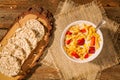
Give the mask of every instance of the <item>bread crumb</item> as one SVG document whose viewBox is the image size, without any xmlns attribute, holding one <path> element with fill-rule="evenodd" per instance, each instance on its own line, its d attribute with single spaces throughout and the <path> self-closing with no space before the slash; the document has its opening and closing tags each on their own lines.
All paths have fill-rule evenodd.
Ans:
<svg viewBox="0 0 120 80">
<path fill-rule="evenodd" d="M 2 44 L 0 44 L 0 47 L 2 47 Z"/>
<path fill-rule="evenodd" d="M 12 7 L 11 5 L 10 9 L 14 8 Z"/>
</svg>

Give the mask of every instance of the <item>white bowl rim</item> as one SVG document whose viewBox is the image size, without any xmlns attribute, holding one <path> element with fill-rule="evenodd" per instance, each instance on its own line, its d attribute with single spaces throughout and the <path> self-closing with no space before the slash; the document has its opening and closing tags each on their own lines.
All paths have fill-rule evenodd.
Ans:
<svg viewBox="0 0 120 80">
<path fill-rule="evenodd" d="M 74 62 L 80 63 L 84 63 L 89 62 L 93 60 L 99 55 L 102 50 L 103 46 L 103 36 L 101 31 L 100 30 L 100 29 L 97 30 L 97 34 L 98 32 L 101 38 L 100 44 L 100 48 L 93 54 L 91 54 L 93 55 L 88 58 L 83 60 L 78 59 L 74 59 L 68 56 L 64 49 L 63 50 L 64 40 L 65 34 L 68 29 L 73 25 L 83 23 L 89 24 L 93 26 L 94 27 L 95 27 L 97 26 L 93 23 L 89 21 L 83 20 L 77 20 L 79 21 L 75 21 L 71 23 L 68 25 L 67 26 L 63 31 L 61 36 L 60 43 L 62 51 L 67 58 Z"/>
</svg>

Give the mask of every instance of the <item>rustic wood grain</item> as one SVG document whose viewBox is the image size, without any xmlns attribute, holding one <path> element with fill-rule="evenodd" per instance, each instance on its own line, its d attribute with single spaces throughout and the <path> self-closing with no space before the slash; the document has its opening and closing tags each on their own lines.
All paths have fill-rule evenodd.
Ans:
<svg viewBox="0 0 120 80">
<path fill-rule="evenodd" d="M 6 34 L 7 30 L 0 30 L 0 42 L 1 40 L 4 36 Z"/>
<path fill-rule="evenodd" d="M 47 9 L 51 11 L 54 14 L 56 11 L 58 5 L 60 1 L 66 1 L 64 0 L 0 0 L 0 27 L 7 28 L 9 29 L 13 23 L 16 17 L 18 17 L 18 15 L 27 10 L 29 7 L 42 6 Z M 42 66 L 39 66 L 35 71 L 31 77 L 28 78 L 31 80 L 46 80 L 50 79 L 54 80 L 58 79 L 56 80 L 61 80 L 61 76 L 59 71 L 57 71 L 56 67 L 52 67 L 51 69 L 51 65 L 55 65 L 54 64 L 50 64 L 50 66 L 45 66 L 47 65 L 42 64 Z M 118 11 L 113 13 L 114 10 L 118 9 L 119 12 L 120 10 L 118 8 L 120 5 L 120 0 L 100 0 L 102 3 L 105 8 L 106 6 L 105 10 L 106 10 L 109 17 L 110 18 L 113 20 L 115 19 L 116 14 L 119 15 Z M 76 2 L 76 4 L 85 4 L 90 2 L 93 0 L 72 0 Z M 7 31 L 8 30 L 0 30 L 0 39 L 2 38 Z M 119 73 L 120 73 L 120 71 L 117 71 L 118 68 L 119 70 L 119 66 L 115 68 L 116 75 Z M 106 78 L 107 78 L 108 75 L 110 78 L 109 71 L 104 75 L 107 75 L 103 77 Z M 50 74 L 54 77 L 50 78 L 48 77 L 52 77 L 48 75 Z M 118 17 L 117 21 L 119 22 L 120 20 Z M 115 74 L 115 73 L 111 73 L 111 75 L 114 74 Z M 115 70 L 111 70 L 111 72 L 113 71 Z M 43 63 L 45 63 L 44 61 Z"/>
<path fill-rule="evenodd" d="M 53 13 L 55 13 L 55 12 L 60 1 L 66 1 L 64 0 L 0 0 L 0 27 L 3 27 L 10 28 L 10 27 L 17 16 L 26 10 L 30 7 L 40 6 L 44 6 L 42 7 L 45 8 L 49 10 Z M 107 0 L 103 1 L 105 0 L 99 0 L 104 4 L 102 5 L 106 6 L 110 5 L 108 6 L 118 7 L 120 5 L 119 0 L 115 1 L 117 0 Z M 93 0 L 73 0 L 77 3 L 75 4 L 85 4 L 90 2 Z"/>
</svg>

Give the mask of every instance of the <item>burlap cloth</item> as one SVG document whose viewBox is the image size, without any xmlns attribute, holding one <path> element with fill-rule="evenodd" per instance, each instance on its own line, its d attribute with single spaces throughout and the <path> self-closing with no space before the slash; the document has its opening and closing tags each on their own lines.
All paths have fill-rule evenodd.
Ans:
<svg viewBox="0 0 120 80">
<path fill-rule="evenodd" d="M 105 12 L 103 8 L 102 7 L 100 8 L 96 2 L 93 2 L 88 4 L 82 5 L 78 5 L 76 6 L 73 2 L 69 1 L 67 1 L 63 3 L 60 3 L 60 8 L 59 6 L 57 12 L 55 16 L 55 25 L 56 29 L 54 33 L 54 39 L 52 44 L 48 51 L 48 53 L 44 59 L 43 58 L 43 62 L 50 62 L 49 56 L 51 55 L 54 62 L 54 63 L 58 69 L 62 76 L 61 76 L 63 80 L 94 80 L 99 79 L 97 75 L 99 73 L 103 70 L 107 68 L 111 67 L 119 63 L 119 57 L 118 55 L 115 47 L 118 36 L 116 36 L 119 26 L 118 24 L 110 20 L 105 16 Z M 63 53 L 60 46 L 60 41 L 61 35 L 66 26 L 72 22 L 79 20 L 87 20 L 92 22 L 96 24 L 100 23 L 98 22 L 103 18 L 105 19 L 107 23 L 102 27 L 99 29 L 102 31 L 104 39 L 104 45 L 102 51 L 98 57 L 92 61 L 87 63 L 83 63 L 83 64 L 73 62 L 68 59 Z"/>
</svg>

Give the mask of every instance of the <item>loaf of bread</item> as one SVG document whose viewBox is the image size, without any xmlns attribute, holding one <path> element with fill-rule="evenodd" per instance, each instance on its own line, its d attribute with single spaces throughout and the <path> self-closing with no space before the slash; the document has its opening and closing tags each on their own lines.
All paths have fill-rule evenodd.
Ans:
<svg viewBox="0 0 120 80">
<path fill-rule="evenodd" d="M 9 39 L 7 43 L 4 47 L 1 53 L 0 64 L 0 72 L 8 76 L 15 76 L 19 73 L 21 69 L 20 69 L 22 64 L 24 63 L 25 59 L 27 59 L 30 54 L 32 51 L 33 50 L 37 47 L 37 43 L 43 38 L 45 30 L 44 32 L 44 26 L 38 21 L 34 19 L 31 19 L 29 20 L 20 28 L 19 28 L 16 30 L 14 35 Z"/>
<path fill-rule="evenodd" d="M 42 55 L 45 52 L 43 52 L 46 48 L 47 47 L 50 40 L 51 31 L 53 28 L 53 24 L 54 20 L 53 15 L 47 10 L 43 10 L 45 9 L 41 8 L 38 10 L 31 8 L 30 9 L 19 16 L 18 17 L 15 22 L 14 24 L 8 32 L 1 41 L 0 44 L 0 75 L 5 78 L 7 77 L 11 80 L 15 79 L 16 80 L 20 80 L 24 78 L 25 78 L 34 66 L 38 64 L 37 63 L 39 59 Z M 0 79 L 1 80 L 1 77 Z"/>
</svg>

